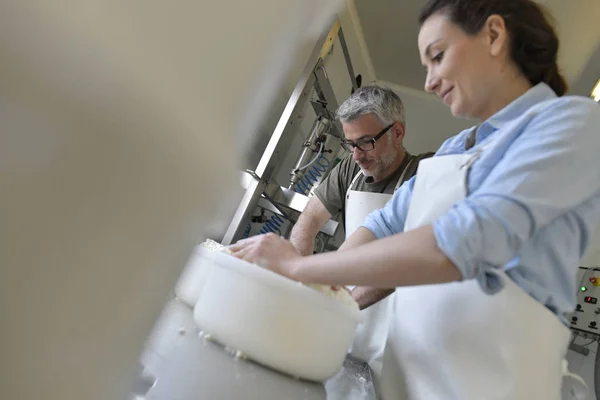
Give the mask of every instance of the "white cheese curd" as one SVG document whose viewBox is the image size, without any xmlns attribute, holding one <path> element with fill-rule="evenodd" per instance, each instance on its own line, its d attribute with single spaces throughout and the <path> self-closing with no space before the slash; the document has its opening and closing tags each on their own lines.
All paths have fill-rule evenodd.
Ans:
<svg viewBox="0 0 600 400">
<path fill-rule="evenodd" d="M 211 239 L 206 239 L 205 241 L 200 244 L 200 246 L 214 252 L 223 252 L 231 255 L 231 251 L 228 247 L 221 244 Z"/>
<path fill-rule="evenodd" d="M 357 309 L 359 309 L 359 304 L 355 301 L 350 292 L 343 287 L 325 285 L 309 284 L 307 286 L 322 293 Z"/>
</svg>

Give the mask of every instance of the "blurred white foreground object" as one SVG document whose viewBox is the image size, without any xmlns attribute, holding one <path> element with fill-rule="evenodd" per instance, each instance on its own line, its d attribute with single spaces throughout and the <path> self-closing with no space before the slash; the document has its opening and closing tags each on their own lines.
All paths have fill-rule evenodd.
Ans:
<svg viewBox="0 0 600 400">
<path fill-rule="evenodd" d="M 222 253 L 216 253 L 214 259 L 214 265 L 209 274 L 194 310 L 194 319 L 200 328 L 226 346 L 240 351 L 256 361 L 296 377 L 318 381 L 323 381 L 335 375 L 341 368 L 360 318 L 359 305 L 349 296 L 339 296 L 331 291 L 324 291 L 319 287 L 312 288 L 284 277 L 258 266 Z M 233 318 L 223 318 L 224 314 Z"/>
<path fill-rule="evenodd" d="M 181 275 L 178 279 L 175 289 L 175 294 L 178 299 L 189 306 L 194 308 L 202 289 L 205 285 L 206 279 L 213 265 L 212 262 L 215 253 L 198 245 L 194 252 L 188 261 Z"/>
<path fill-rule="evenodd" d="M 0 217 L 0 399 L 101 400 L 128 399 L 137 371 L 137 362 L 143 343 L 194 246 L 203 240 L 205 226 L 230 222 L 213 218 L 231 214 L 239 200 L 236 190 L 236 148 L 245 148 L 292 62 L 298 49 L 314 40 L 331 20 L 338 0 L 272 0 L 201 2 L 195 1 L 79 1 L 55 2 L 37 1 L 3 2 L 0 7 L 0 186 L 2 193 Z"/>
<path fill-rule="evenodd" d="M 226 247 L 213 240 L 207 239 L 199 245 L 196 248 L 187 263 L 175 287 L 175 294 L 177 298 L 189 306 L 193 308 L 195 305 L 205 284 L 208 275 L 213 265 L 214 256 L 217 251 L 230 252 Z"/>
</svg>

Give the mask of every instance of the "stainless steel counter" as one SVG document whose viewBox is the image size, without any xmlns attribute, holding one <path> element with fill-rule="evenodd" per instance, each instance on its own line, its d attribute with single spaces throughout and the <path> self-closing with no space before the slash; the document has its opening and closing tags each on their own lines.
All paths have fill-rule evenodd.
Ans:
<svg viewBox="0 0 600 400">
<path fill-rule="evenodd" d="M 343 367 L 335 377 L 323 384 L 298 380 L 250 361 L 238 359 L 229 351 L 217 344 L 201 337 L 192 317 L 192 309 L 176 300 L 172 300 L 168 303 L 149 340 L 147 348 L 142 357 L 144 371 L 136 389 L 136 400 L 173 400 L 254 399 L 319 400 L 376 399 L 369 368 L 365 364 L 350 357 L 346 359 Z"/>
</svg>

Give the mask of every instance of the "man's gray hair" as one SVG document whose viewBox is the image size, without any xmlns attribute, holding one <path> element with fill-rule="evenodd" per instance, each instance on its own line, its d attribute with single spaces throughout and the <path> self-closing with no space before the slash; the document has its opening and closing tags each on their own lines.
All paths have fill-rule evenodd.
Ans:
<svg viewBox="0 0 600 400">
<path fill-rule="evenodd" d="M 395 92 L 388 88 L 371 85 L 363 87 L 354 92 L 349 98 L 344 101 L 338 109 L 336 114 L 340 121 L 345 122 L 350 122 L 359 117 L 371 113 L 375 114 L 385 126 L 397 121 L 405 123 L 404 108 L 403 104 L 399 96 Z"/>
</svg>

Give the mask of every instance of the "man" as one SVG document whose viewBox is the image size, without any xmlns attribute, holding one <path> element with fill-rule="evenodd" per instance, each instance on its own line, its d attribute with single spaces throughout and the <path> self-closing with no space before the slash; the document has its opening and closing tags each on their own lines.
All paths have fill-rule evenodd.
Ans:
<svg viewBox="0 0 600 400">
<path fill-rule="evenodd" d="M 331 172 L 316 190 L 291 232 L 290 241 L 302 255 L 313 254 L 315 236 L 329 219 L 341 215 L 347 238 L 360 226 L 369 213 L 384 206 L 398 187 L 415 175 L 419 161 L 434 154 L 428 153 L 415 156 L 408 153 L 403 145 L 405 130 L 404 108 L 401 99 L 392 90 L 375 86 L 366 86 L 353 93 L 338 109 L 337 116 L 341 121 L 345 137 L 341 145 L 353 155 L 344 158 Z M 380 369 L 387 328 L 385 317 L 391 302 L 387 298 L 395 289 L 356 287 L 351 292 L 361 309 L 370 308 L 365 313 L 363 322 L 358 328 L 351 353 L 368 362 L 373 369 Z"/>
</svg>

